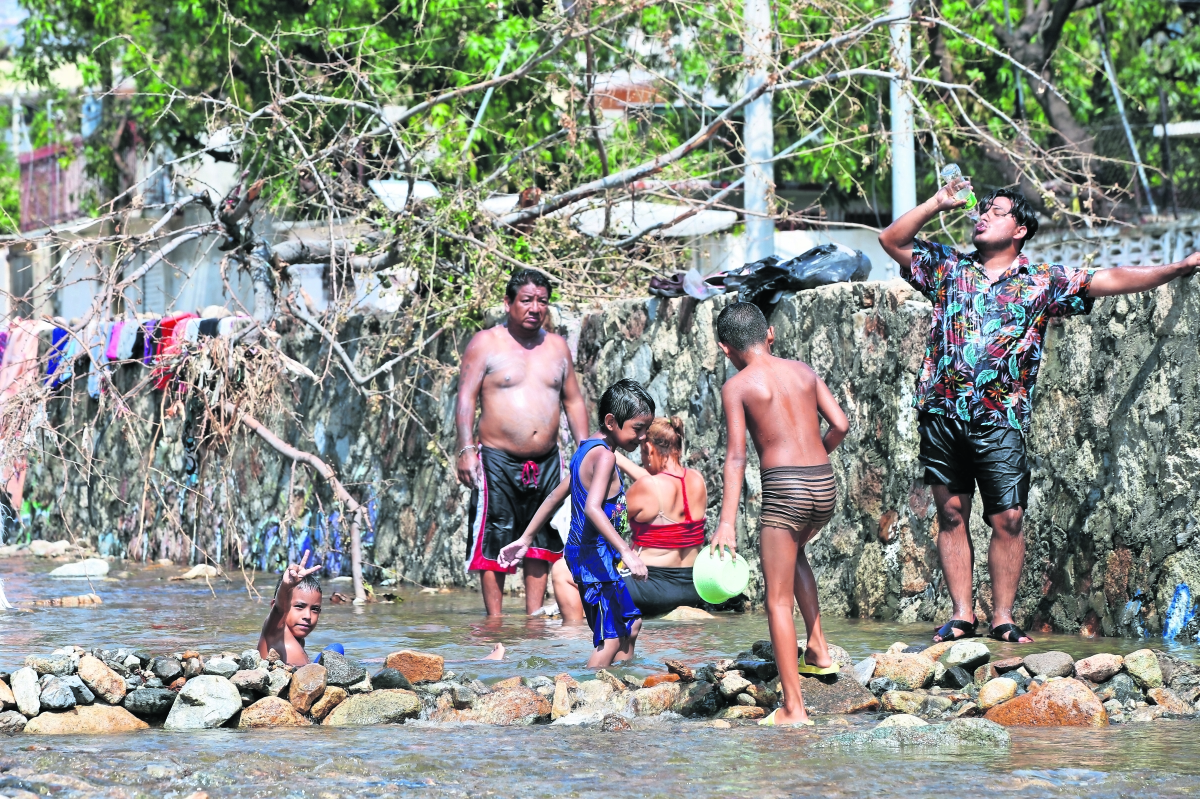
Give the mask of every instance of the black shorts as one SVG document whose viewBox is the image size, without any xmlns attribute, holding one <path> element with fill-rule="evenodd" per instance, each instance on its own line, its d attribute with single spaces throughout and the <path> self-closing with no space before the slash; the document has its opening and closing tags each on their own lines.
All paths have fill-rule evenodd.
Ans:
<svg viewBox="0 0 1200 799">
<path fill-rule="evenodd" d="M 700 608 L 705 604 L 696 591 L 693 581 L 693 569 L 689 567 L 681 568 L 648 566 L 648 579 L 644 581 L 636 579 L 630 574 L 621 573 L 629 593 L 638 609 L 646 616 L 662 615 L 680 606 Z"/>
<path fill-rule="evenodd" d="M 535 460 L 516 458 L 498 449 L 481 447 L 479 453 L 482 478 L 472 494 L 467 555 L 467 571 L 515 572 L 516 566 L 506 569 L 501 567 L 497 559 L 501 549 L 520 537 L 545 499 L 561 482 L 562 463 L 557 447 Z M 549 523 L 535 534 L 532 544 L 525 557 L 553 562 L 562 557 L 563 543 L 558 533 Z"/>
<path fill-rule="evenodd" d="M 945 485 L 951 493 L 973 495 L 977 482 L 983 501 L 983 514 L 985 518 L 1002 511 L 1027 505 L 1030 477 L 1022 432 L 1013 428 L 974 424 L 940 414 L 924 413 L 919 417 L 920 461 L 924 468 L 924 484 L 929 485 Z"/>
</svg>

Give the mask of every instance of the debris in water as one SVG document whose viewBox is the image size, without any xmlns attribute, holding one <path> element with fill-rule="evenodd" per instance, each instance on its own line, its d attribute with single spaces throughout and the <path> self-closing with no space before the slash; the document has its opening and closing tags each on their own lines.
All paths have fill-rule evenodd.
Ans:
<svg viewBox="0 0 1200 799">
<path fill-rule="evenodd" d="M 1186 583 L 1180 583 L 1176 588 L 1165 618 L 1163 633 L 1164 641 L 1171 642 L 1183 631 L 1196 615 L 1196 609 L 1194 605 L 1189 587 Z"/>
</svg>

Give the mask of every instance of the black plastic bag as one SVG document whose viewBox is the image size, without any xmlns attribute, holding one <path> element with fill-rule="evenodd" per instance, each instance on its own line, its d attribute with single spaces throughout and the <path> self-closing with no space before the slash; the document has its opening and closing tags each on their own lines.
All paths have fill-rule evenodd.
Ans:
<svg viewBox="0 0 1200 799">
<path fill-rule="evenodd" d="M 871 270 L 871 261 L 859 250 L 853 250 L 843 245 L 831 243 L 815 247 L 797 257 L 783 261 L 774 255 L 748 264 L 727 274 L 724 279 L 725 290 L 738 292 L 739 301 L 755 303 L 768 316 L 784 293 L 809 289 L 828 284 L 848 281 L 861 282 L 867 279 Z"/>
</svg>

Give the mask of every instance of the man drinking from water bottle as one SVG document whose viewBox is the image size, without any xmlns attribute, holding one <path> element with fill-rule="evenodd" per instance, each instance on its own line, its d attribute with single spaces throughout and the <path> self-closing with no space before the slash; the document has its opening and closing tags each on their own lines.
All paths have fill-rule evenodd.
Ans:
<svg viewBox="0 0 1200 799">
<path fill-rule="evenodd" d="M 1146 291 L 1195 272 L 1200 263 L 1200 252 L 1173 264 L 1092 269 L 1033 262 L 1021 251 L 1038 230 L 1037 216 L 1022 194 L 1004 188 L 982 199 L 972 241 L 975 249 L 968 253 L 916 238 L 921 229 L 940 213 L 965 207 L 968 200 L 955 198 L 970 182 L 961 178 L 950 181 L 929 200 L 895 220 L 879 237 L 880 244 L 901 266 L 901 276 L 933 303 L 930 337 L 913 404 L 919 411 L 920 456 L 926 484 L 932 486 L 939 520 L 938 551 L 953 605 L 952 618 L 935 632 L 935 641 L 974 637 L 977 627 L 972 590 L 973 552 L 967 524 L 976 483 L 982 496 L 984 518 L 993 529 L 987 558 L 993 597 L 990 637 L 1007 642 L 1031 642 L 1011 615 L 1026 554 L 1022 523 L 1029 490 L 1030 473 L 1025 454 L 1025 438 L 1048 319 L 1089 313 L 1096 297 Z"/>
</svg>

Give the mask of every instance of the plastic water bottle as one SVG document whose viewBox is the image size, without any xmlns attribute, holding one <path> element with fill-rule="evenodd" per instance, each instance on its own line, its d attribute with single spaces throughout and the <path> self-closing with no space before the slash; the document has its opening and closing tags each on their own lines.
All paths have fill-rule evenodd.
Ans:
<svg viewBox="0 0 1200 799">
<path fill-rule="evenodd" d="M 980 213 L 976 210 L 978 202 L 972 188 L 968 185 L 955 193 L 955 199 L 967 201 L 964 209 L 971 221 L 977 221 Z M 947 185 L 963 178 L 962 170 L 957 164 L 951 163 L 942 168 L 940 175 L 943 183 Z"/>
</svg>

